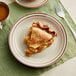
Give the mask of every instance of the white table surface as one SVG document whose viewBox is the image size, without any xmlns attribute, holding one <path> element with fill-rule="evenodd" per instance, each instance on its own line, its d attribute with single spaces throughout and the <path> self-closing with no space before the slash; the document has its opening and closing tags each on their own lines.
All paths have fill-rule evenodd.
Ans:
<svg viewBox="0 0 76 76">
<path fill-rule="evenodd" d="M 73 20 L 75 23 L 76 25 L 76 0 L 61 0 L 62 3 L 71 16 Z"/>
<path fill-rule="evenodd" d="M 41 76 L 76 76 L 76 57 L 73 58 L 58 66 L 40 75 Z M 73 19 L 76 24 L 76 14 L 75 16 L 76 12 L 76 0 L 61 0 L 61 2 L 62 2 L 64 6 L 67 10 Z M 0 0 L 1 1 L 3 1 L 7 3 L 8 4 L 14 1 L 15 0 Z"/>
<path fill-rule="evenodd" d="M 73 58 L 58 66 L 46 72 L 39 76 L 76 76 L 76 57 L 74 58 Z"/>
<path fill-rule="evenodd" d="M 0 0 L 1 1 L 6 3 L 9 4 L 15 1 L 16 0 Z"/>
</svg>

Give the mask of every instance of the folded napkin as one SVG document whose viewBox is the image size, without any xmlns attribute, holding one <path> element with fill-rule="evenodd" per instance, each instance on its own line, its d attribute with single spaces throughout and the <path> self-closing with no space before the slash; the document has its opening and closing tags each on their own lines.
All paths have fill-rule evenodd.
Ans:
<svg viewBox="0 0 76 76">
<path fill-rule="evenodd" d="M 76 25 L 76 0 L 61 0 L 62 3 L 66 9 L 68 11 L 74 22 Z"/>
</svg>

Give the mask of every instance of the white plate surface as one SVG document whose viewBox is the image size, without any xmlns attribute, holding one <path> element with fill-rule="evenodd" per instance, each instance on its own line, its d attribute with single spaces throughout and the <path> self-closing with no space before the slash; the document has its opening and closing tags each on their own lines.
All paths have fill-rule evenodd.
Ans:
<svg viewBox="0 0 76 76">
<path fill-rule="evenodd" d="M 24 7 L 31 8 L 36 8 L 41 6 L 45 4 L 48 0 L 40 0 L 30 1 L 32 2 L 25 0 L 15 0 L 18 4 Z"/>
<path fill-rule="evenodd" d="M 18 60 L 22 63 L 29 66 L 34 67 L 43 67 L 53 64 L 55 62 L 61 57 L 65 50 L 67 42 L 67 36 L 64 28 L 60 22 L 55 18 L 49 15 L 42 13 L 34 13 L 32 14 L 26 15 L 21 18 L 15 23 L 10 32 L 9 39 L 9 44 L 11 51 L 16 58 Z M 24 38 L 27 34 L 29 29 L 34 21 L 40 21 L 41 23 L 49 25 L 52 29 L 56 31 L 57 35 L 57 37 L 55 39 L 54 43 L 49 47 L 43 51 L 39 53 L 35 54 L 30 57 L 27 57 L 25 54 L 25 52 L 26 46 L 24 42 Z"/>
</svg>

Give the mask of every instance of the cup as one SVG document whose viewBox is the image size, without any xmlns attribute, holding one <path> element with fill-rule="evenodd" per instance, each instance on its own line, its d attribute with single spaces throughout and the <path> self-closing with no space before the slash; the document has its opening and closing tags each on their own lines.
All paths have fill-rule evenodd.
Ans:
<svg viewBox="0 0 76 76">
<path fill-rule="evenodd" d="M 7 18 L 9 14 L 9 8 L 7 4 L 3 2 L 0 1 L 0 29 L 2 29 L 3 25 L 3 23 Z"/>
</svg>

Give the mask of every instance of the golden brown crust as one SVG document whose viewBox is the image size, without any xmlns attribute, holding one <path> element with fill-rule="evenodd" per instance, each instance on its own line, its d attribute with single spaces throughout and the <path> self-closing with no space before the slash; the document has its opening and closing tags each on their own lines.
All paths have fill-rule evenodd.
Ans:
<svg viewBox="0 0 76 76">
<path fill-rule="evenodd" d="M 33 54 L 40 52 L 44 49 L 48 47 L 54 42 L 54 38 L 56 35 L 55 31 L 51 31 L 49 26 L 48 25 L 44 25 L 39 22 L 33 22 L 32 26 L 29 31 L 28 35 L 24 38 L 25 43 L 27 44 L 26 55 L 27 56 L 31 56 Z"/>
</svg>

